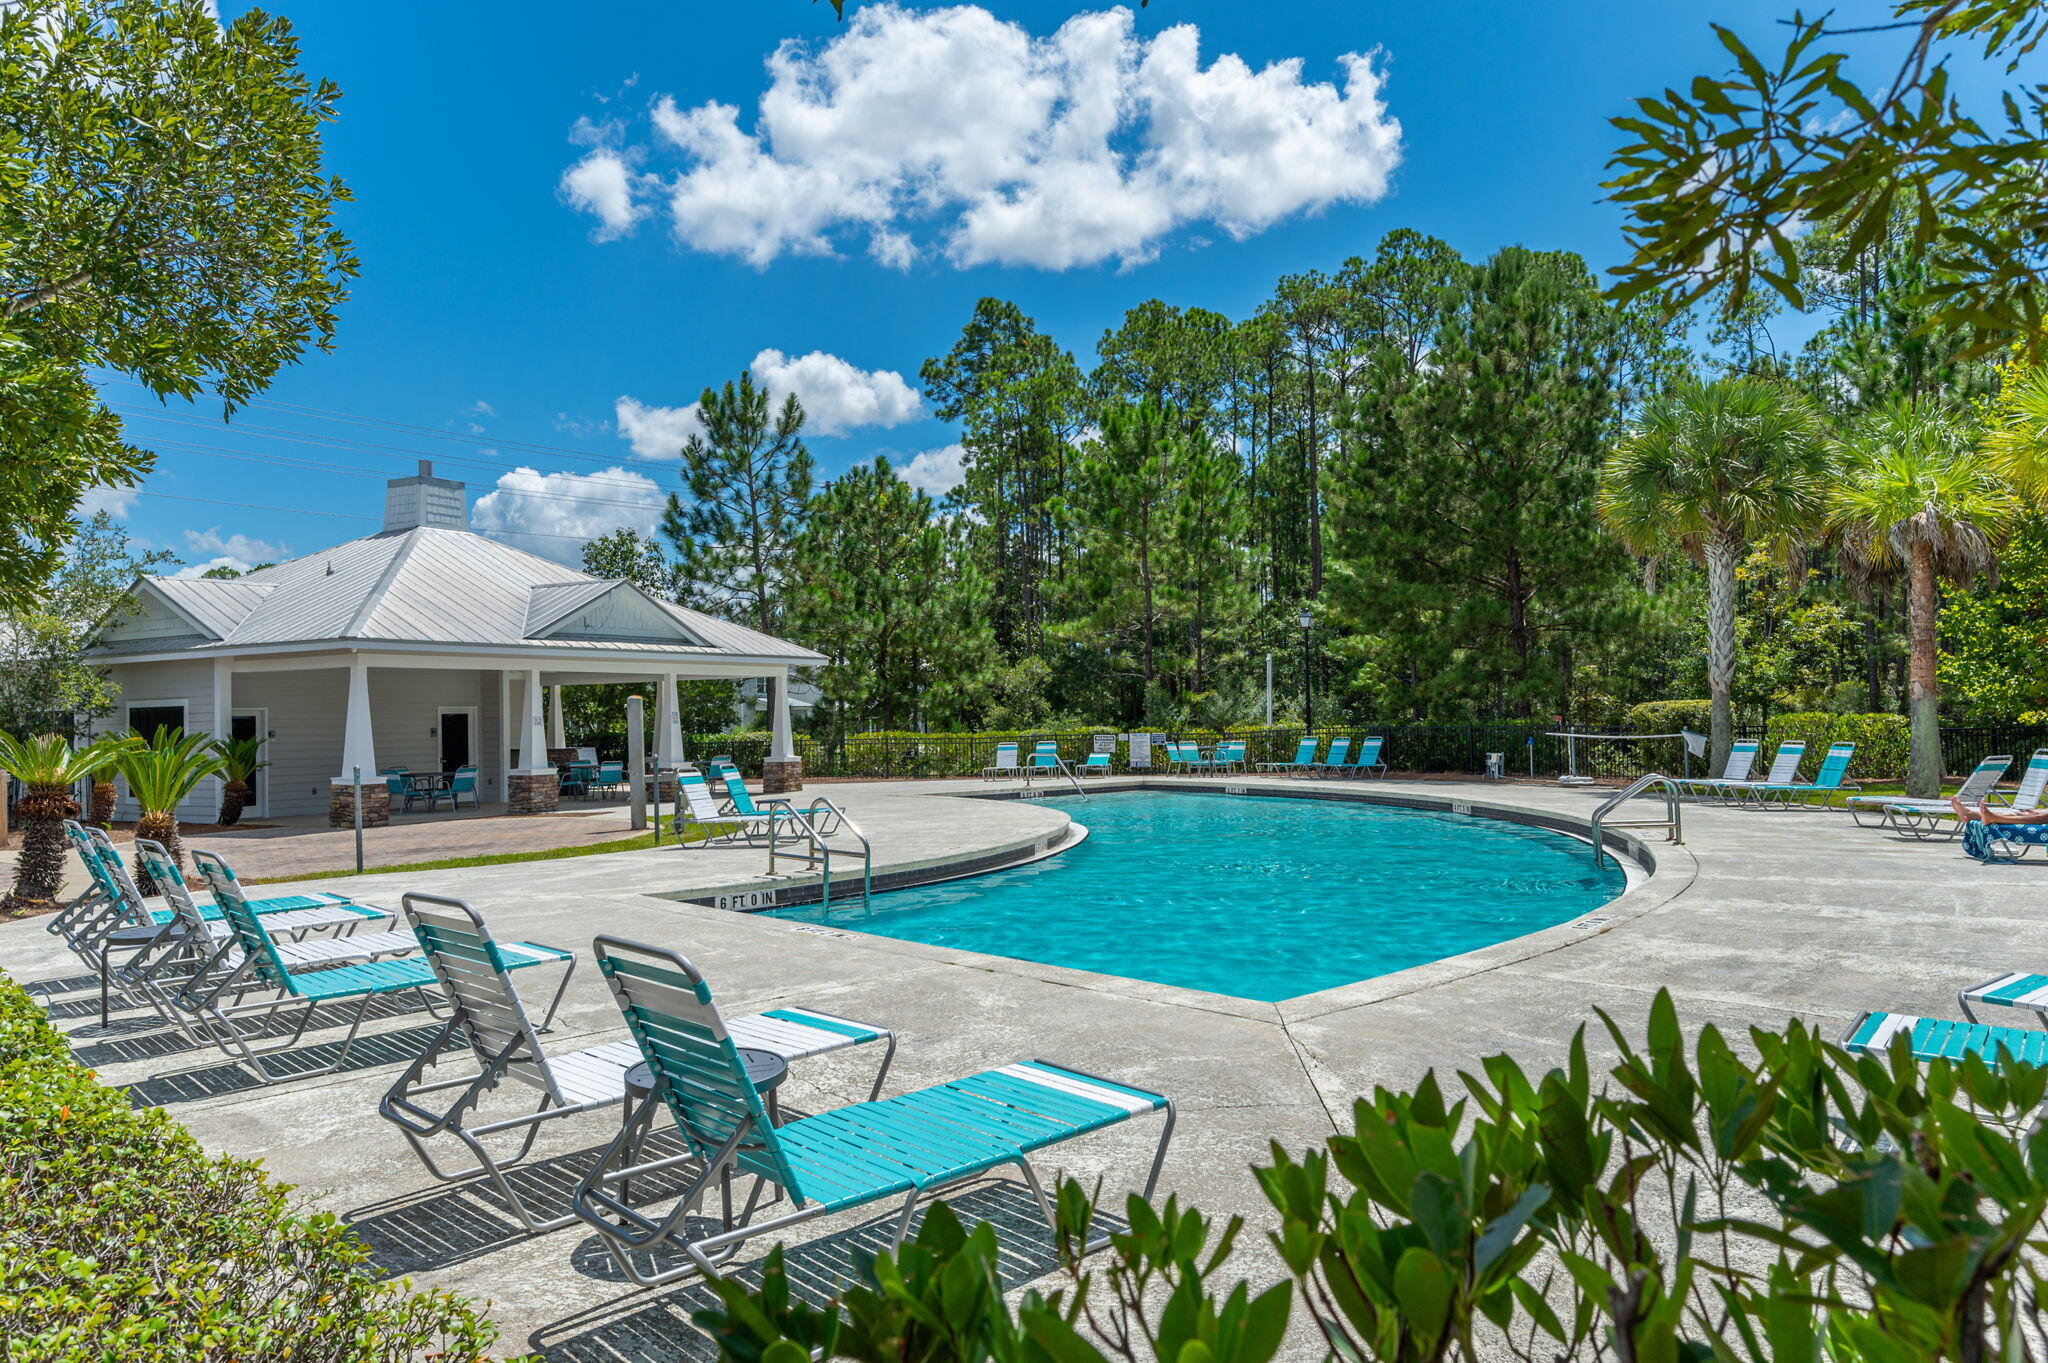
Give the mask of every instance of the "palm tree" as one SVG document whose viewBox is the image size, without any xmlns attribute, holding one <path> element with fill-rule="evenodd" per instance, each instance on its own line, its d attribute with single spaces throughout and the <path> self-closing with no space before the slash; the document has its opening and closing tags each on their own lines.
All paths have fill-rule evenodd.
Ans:
<svg viewBox="0 0 2048 1363">
<path fill-rule="evenodd" d="M 1996 550 L 2020 510 L 2019 501 L 1994 460 L 1977 449 L 1975 428 L 1960 413 L 1934 404 L 1915 405 L 1903 400 L 1869 414 L 1840 438 L 1843 466 L 1830 517 L 1846 554 L 1869 563 L 1903 565 L 1908 583 L 1910 724 L 1908 794 L 1926 799 L 1938 795 L 1942 773 L 1937 668 L 1938 579 L 1964 584 L 1996 571 Z"/>
<path fill-rule="evenodd" d="M 12 888 L 0 903 L 0 916 L 16 916 L 52 909 L 61 889 L 68 847 L 62 823 L 80 812 L 72 791 L 77 782 L 91 777 L 114 759 L 117 749 L 100 743 L 74 752 L 63 738 L 49 734 L 24 740 L 0 732 L 0 769 L 19 779 L 28 790 L 14 810 L 22 825 L 23 841 Z"/>
<path fill-rule="evenodd" d="M 224 779 L 218 822 L 223 826 L 231 826 L 237 823 L 249 801 L 251 793 L 250 783 L 257 771 L 270 764 L 260 756 L 264 738 L 251 736 L 247 738 L 231 739 L 218 744 Z"/>
<path fill-rule="evenodd" d="M 1736 377 L 1715 382 L 1687 381 L 1648 404 L 1638 425 L 1607 455 L 1599 498 L 1599 512 L 1622 541 L 1638 554 L 1653 555 L 1676 544 L 1706 568 L 1708 595 L 1708 679 L 1711 702 L 1711 757 L 1714 770 L 1725 764 L 1732 739 L 1732 688 L 1736 662 L 1736 569 L 1755 543 L 1788 542 L 1819 527 L 1826 513 L 1828 480 L 1833 461 L 1820 411 L 1806 396 L 1767 379 Z"/>
<path fill-rule="evenodd" d="M 122 749 L 142 744 L 140 736 L 132 732 L 103 735 L 93 743 L 92 748 L 105 750 L 106 762 L 92 778 L 86 822 L 101 828 L 111 828 L 117 801 L 116 776 L 118 755 Z"/>
<path fill-rule="evenodd" d="M 147 744 L 126 748 L 117 759 L 120 773 L 128 782 L 130 795 L 141 806 L 135 836 L 154 839 L 170 852 L 174 864 L 182 866 L 183 858 L 176 808 L 199 782 L 222 771 L 224 761 L 214 740 L 204 733 L 187 733 L 161 726 Z M 140 871 L 138 887 L 146 897 L 162 892 Z"/>
</svg>

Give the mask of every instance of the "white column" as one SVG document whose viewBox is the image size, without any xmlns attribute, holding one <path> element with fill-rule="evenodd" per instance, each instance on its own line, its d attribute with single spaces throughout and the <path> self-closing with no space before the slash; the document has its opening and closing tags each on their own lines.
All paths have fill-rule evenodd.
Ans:
<svg viewBox="0 0 2048 1363">
<path fill-rule="evenodd" d="M 544 693 L 538 669 L 530 669 L 525 674 L 520 746 L 521 760 L 520 772 L 529 773 L 551 772 L 555 769 L 547 760 L 544 720 Z"/>
<path fill-rule="evenodd" d="M 499 798 L 507 798 L 509 794 L 509 779 L 513 742 L 514 716 L 511 701 L 511 674 L 509 670 L 498 669 L 498 701 L 496 721 L 498 758 L 495 774 Z"/>
<path fill-rule="evenodd" d="M 785 667 L 780 673 L 766 678 L 766 684 L 770 688 L 769 707 L 771 726 L 771 743 L 767 759 L 775 761 L 787 761 L 795 758 L 792 744 L 789 699 L 789 670 Z"/>
<path fill-rule="evenodd" d="M 675 766 L 683 760 L 677 679 L 674 673 L 663 673 L 658 679 L 656 730 L 656 752 L 658 765 L 664 767 Z"/>
<path fill-rule="evenodd" d="M 563 708 L 563 687 L 558 684 L 549 687 L 550 723 L 550 746 L 556 748 L 566 747 L 566 726 Z"/>
<path fill-rule="evenodd" d="M 366 783 L 372 782 L 377 770 L 373 737 L 367 663 L 359 655 L 350 662 L 343 754 L 336 780 L 342 782 L 351 781 L 353 768 L 359 767 Z"/>
<path fill-rule="evenodd" d="M 217 742 L 225 743 L 231 735 L 232 691 L 233 664 L 229 658 L 217 658 L 213 660 L 212 679 L 213 707 L 212 734 Z M 210 783 L 213 790 L 213 812 L 217 815 L 224 793 L 226 779 L 223 775 L 211 778 Z"/>
</svg>

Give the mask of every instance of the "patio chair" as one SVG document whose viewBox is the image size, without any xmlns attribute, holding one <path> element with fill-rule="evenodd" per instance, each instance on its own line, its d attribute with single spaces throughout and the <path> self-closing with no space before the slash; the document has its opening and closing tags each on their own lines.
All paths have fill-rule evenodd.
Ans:
<svg viewBox="0 0 2048 1363">
<path fill-rule="evenodd" d="M 891 1239 L 901 1243 L 917 1206 L 1010 1165 L 1020 1170 L 1050 1226 L 1055 1214 L 1029 1158 L 1041 1150 L 1145 1114 L 1164 1113 L 1164 1125 L 1143 1192 L 1152 1195 L 1173 1129 L 1175 1107 L 1160 1095 L 1041 1060 L 1014 1064 L 879 1101 L 860 1103 L 773 1126 L 701 973 L 679 954 L 609 935 L 598 936 L 593 951 L 655 1081 L 653 1092 L 577 1186 L 575 1212 L 600 1236 L 620 1269 L 639 1285 L 652 1286 L 697 1273 L 713 1277 L 746 1241 L 837 1212 L 900 1199 Z M 669 1115 L 699 1169 L 673 1209 L 658 1221 L 630 1206 L 610 1188 L 639 1171 L 619 1165 L 662 1111 Z M 757 1179 L 740 1217 L 707 1235 L 698 1230 L 697 1206 L 733 1172 Z M 754 1215 L 764 1190 L 786 1193 L 792 1210 L 757 1222 Z M 650 1250 L 681 1248 L 688 1262 L 650 1271 L 641 1261 Z M 1109 1243 L 1105 1234 L 1084 1246 L 1090 1252 Z M 673 1167 L 674 1156 L 641 1167 Z"/>
<path fill-rule="evenodd" d="M 1020 775 L 1021 771 L 1018 764 L 1018 744 L 1014 742 L 999 742 L 996 747 L 994 762 L 981 770 L 981 778 L 986 779 Z"/>
<path fill-rule="evenodd" d="M 1214 749 L 1208 765 L 1211 770 L 1225 771 L 1234 770 L 1243 771 L 1247 764 L 1247 742 L 1239 740 L 1220 743 Z"/>
<path fill-rule="evenodd" d="M 1315 765 L 1316 772 L 1337 775 L 1342 775 L 1346 765 L 1346 759 L 1352 741 L 1347 737 L 1332 740 L 1328 752 L 1324 761 Z"/>
<path fill-rule="evenodd" d="M 1186 773 L 1200 770 L 1205 764 L 1205 759 L 1201 755 L 1198 744 L 1190 741 L 1169 741 L 1166 745 L 1168 756 L 1168 769 L 1170 773 L 1176 771 Z"/>
<path fill-rule="evenodd" d="M 1955 838 L 1963 829 L 1947 799 L 1917 799 L 1898 796 L 1855 796 L 1846 801 L 1855 824 L 1862 827 L 1885 827 L 1919 839 Z M 1955 797 L 1968 806 L 1986 800 L 2012 764 L 2011 755 L 1997 754 L 1985 757 L 1959 787 Z M 1874 808 L 1877 812 L 1874 822 L 1866 822 L 1863 816 Z"/>
<path fill-rule="evenodd" d="M 409 787 L 409 768 L 404 766 L 387 766 L 378 768 L 378 775 L 385 777 L 388 798 L 398 799 L 402 802 L 406 799 Z"/>
<path fill-rule="evenodd" d="M 1790 808 L 1804 802 L 1804 797 L 1813 793 L 1823 793 L 1822 809 L 1832 808 L 1834 798 L 1837 793 L 1860 791 L 1860 784 L 1846 781 L 1846 773 L 1856 747 L 1852 741 L 1831 744 L 1813 781 L 1808 783 L 1794 781 L 1781 784 L 1766 782 L 1753 786 L 1752 792 L 1760 807 Z"/>
<path fill-rule="evenodd" d="M 1353 775 L 1370 772 L 1382 780 L 1387 775 L 1388 767 L 1382 758 L 1384 737 L 1364 737 L 1350 766 Z"/>
<path fill-rule="evenodd" d="M 195 861 L 225 913 L 243 960 L 233 969 L 207 970 L 174 993 L 170 1001 L 232 1061 L 265 1083 L 337 1072 L 345 1064 L 372 1006 L 380 999 L 411 992 L 431 1013 L 437 1005 L 425 991 L 439 982 L 433 964 L 421 958 L 385 960 L 306 970 L 294 969 L 261 926 L 222 860 L 204 850 L 194 853 Z M 323 1006 L 357 1003 L 332 1061 L 318 1068 L 274 1072 L 265 1058 L 298 1044 Z M 574 965 L 573 953 L 534 942 L 502 943 L 495 959 L 509 970 L 554 962 L 567 965 L 541 1027 L 546 1028 L 565 993 Z M 251 992 L 264 995 L 252 1003 L 243 1000 Z M 278 1024 L 289 1030 L 287 1035 L 275 1035 Z"/>
<path fill-rule="evenodd" d="M 624 793 L 627 788 L 623 761 L 608 761 L 600 764 L 595 784 L 610 794 Z"/>
<path fill-rule="evenodd" d="M 480 809 L 477 791 L 478 769 L 475 765 L 466 765 L 458 768 L 451 780 L 447 792 L 451 805 L 451 810 L 460 810 L 463 795 L 468 795 L 471 809 Z"/>
<path fill-rule="evenodd" d="M 2048 1063 L 2048 1030 L 1963 1022 L 1870 1010 L 1859 1014 L 1843 1039 L 1842 1048 L 1853 1053 L 1886 1056 L 1895 1037 L 1907 1034 L 1914 1059 L 1959 1061 L 1973 1053 L 1995 1067 L 2010 1058 L 2037 1067 Z"/>
<path fill-rule="evenodd" d="M 407 920 L 434 967 L 451 1014 L 441 1033 L 402 1073 L 379 1104 L 379 1115 L 397 1126 L 428 1171 L 442 1182 L 460 1182 L 486 1175 L 529 1234 L 544 1233 L 577 1220 L 574 1209 L 552 1218 L 537 1216 L 507 1178 L 507 1170 L 526 1158 L 545 1123 L 621 1104 L 626 1097 L 626 1075 L 644 1059 L 635 1040 L 613 1041 L 550 1057 L 545 1050 L 483 916 L 465 901 L 412 891 L 401 902 Z M 726 1026 L 735 1046 L 772 1052 L 788 1063 L 881 1041 L 885 1046 L 869 1099 L 878 1098 L 895 1053 L 896 1039 L 892 1030 L 809 1009 L 785 1007 L 731 1020 Z M 537 1107 L 496 1120 L 480 1120 L 479 1100 L 508 1079 L 535 1091 Z M 466 1169 L 445 1170 L 434 1158 L 426 1142 L 444 1134 L 461 1141 L 478 1163 Z M 468 1050 L 476 1062 L 476 1073 L 429 1080 L 429 1072 L 451 1047 Z M 494 1157 L 483 1140 L 501 1132 L 525 1133 L 509 1158 Z M 430 1109 L 421 1101 L 435 1094 L 450 1095 Z"/>
<path fill-rule="evenodd" d="M 1040 741 L 1036 745 L 1023 770 L 1027 784 L 1036 774 L 1052 772 L 1072 778 L 1073 772 L 1058 752 L 1056 741 Z"/>
<path fill-rule="evenodd" d="M 1081 764 L 1073 769 L 1076 775 L 1113 775 L 1113 752 L 1105 751 L 1090 752 Z"/>
<path fill-rule="evenodd" d="M 1299 741 L 1294 757 L 1288 761 L 1270 761 L 1257 764 L 1257 769 L 1261 771 L 1288 772 L 1314 769 L 1318 765 L 1314 758 L 1320 742 L 1314 735 L 1304 735 Z"/>
<path fill-rule="evenodd" d="M 1760 780 L 1724 784 L 1716 787 L 1725 802 L 1742 803 L 1755 798 L 1758 787 L 1790 785 L 1797 782 L 1798 769 L 1803 759 L 1806 745 L 1803 740 L 1791 740 L 1780 743 L 1767 774 Z"/>
<path fill-rule="evenodd" d="M 1719 799 L 1720 792 L 1725 788 L 1746 784 L 1750 780 L 1760 745 L 1754 741 L 1745 740 L 1732 743 L 1720 777 L 1680 778 L 1678 784 L 1681 794 L 1698 799 Z"/>
<path fill-rule="evenodd" d="M 201 1039 L 174 1005 L 174 994 L 207 970 L 237 971 L 244 955 L 234 935 L 232 925 L 218 916 L 211 921 L 185 888 L 167 848 L 152 839 L 136 839 L 136 858 L 158 884 L 166 886 L 165 898 L 174 917 L 164 925 L 156 950 L 136 953 L 116 972 L 124 985 L 140 993 L 167 1023 L 186 1033 L 195 1043 Z M 411 932 L 400 930 L 278 941 L 272 923 L 276 915 L 256 919 L 270 933 L 279 960 L 292 970 L 361 963 L 416 953 L 421 947 Z"/>
<path fill-rule="evenodd" d="M 773 820 L 793 820 L 795 805 L 783 797 L 766 797 L 757 805 L 737 771 L 729 769 L 722 778 L 732 812 L 727 817 L 737 816 L 746 823 L 740 834 L 752 842 L 765 834 Z M 830 836 L 839 830 L 842 821 L 835 807 L 821 799 L 805 809 L 804 816 L 819 836 Z"/>
</svg>

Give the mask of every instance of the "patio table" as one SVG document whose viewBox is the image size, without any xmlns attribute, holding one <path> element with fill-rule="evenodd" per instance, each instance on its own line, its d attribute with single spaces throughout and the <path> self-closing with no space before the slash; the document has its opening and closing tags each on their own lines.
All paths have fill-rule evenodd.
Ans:
<svg viewBox="0 0 2048 1363">
<path fill-rule="evenodd" d="M 599 764 L 594 762 L 575 761 L 563 765 L 560 774 L 561 785 L 565 791 L 573 788 L 587 796 L 599 770 Z"/>
<path fill-rule="evenodd" d="M 452 782 L 454 773 L 444 772 L 406 773 L 405 778 L 406 797 L 405 804 L 409 806 L 414 795 L 422 796 L 428 801 L 428 812 L 433 812 L 439 799 L 445 796 L 450 798 L 452 807 Z"/>
</svg>

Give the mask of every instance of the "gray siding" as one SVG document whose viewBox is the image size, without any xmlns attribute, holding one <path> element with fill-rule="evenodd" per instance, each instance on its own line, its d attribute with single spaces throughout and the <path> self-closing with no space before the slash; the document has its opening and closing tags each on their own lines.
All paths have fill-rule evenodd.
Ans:
<svg viewBox="0 0 2048 1363">
<path fill-rule="evenodd" d="M 235 706 L 243 709 L 269 708 L 268 725 L 275 735 L 266 745 L 269 785 L 268 816 L 315 815 L 326 813 L 330 797 L 330 783 L 340 762 L 346 711 L 347 670 L 332 667 L 300 672 L 266 672 L 236 673 L 234 680 Z"/>
<path fill-rule="evenodd" d="M 187 732 L 212 733 L 213 716 L 213 666 L 210 658 L 187 661 L 110 667 L 108 672 L 119 694 L 113 713 L 98 723 L 100 732 L 126 732 L 128 706 L 183 702 Z M 176 813 L 182 822 L 212 822 L 218 815 L 218 782 L 205 780 L 179 807 Z M 121 782 L 116 818 L 133 819 L 140 813 Z"/>
</svg>

